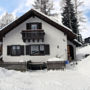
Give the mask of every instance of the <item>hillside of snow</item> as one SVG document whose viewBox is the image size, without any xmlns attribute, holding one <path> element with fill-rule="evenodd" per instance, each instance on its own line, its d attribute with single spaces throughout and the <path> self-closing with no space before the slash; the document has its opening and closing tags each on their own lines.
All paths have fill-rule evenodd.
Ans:
<svg viewBox="0 0 90 90">
<path fill-rule="evenodd" d="M 90 45 L 88 45 L 84 47 L 79 48 L 81 47 L 77 48 L 77 59 L 80 60 L 84 58 L 86 54 L 90 54 Z"/>
<path fill-rule="evenodd" d="M 90 77 L 90 55 L 89 56 L 85 58 L 84 56 L 87 54 L 90 54 L 90 46 L 89 44 L 88 46 L 80 48 L 78 48 L 77 55 L 77 57 L 81 59 L 82 60 L 78 63 L 77 68 L 77 70 L 81 73 L 86 75 Z"/>
<path fill-rule="evenodd" d="M 90 56 L 86 57 L 88 58 L 83 58 L 83 57 L 86 53 L 89 54 L 90 52 L 90 46 L 85 46 L 87 47 L 79 48 L 78 47 L 78 52 L 77 54 L 78 56 L 81 60 L 82 61 L 78 61 L 78 63 L 74 68 L 70 69 L 66 69 L 63 71 L 64 70 L 50 71 L 45 70 L 41 71 L 31 71 L 23 72 L 11 70 L 7 70 L 2 68 L 0 68 L 0 90 L 90 90 Z M 81 56 L 83 59 L 80 58 Z"/>
</svg>

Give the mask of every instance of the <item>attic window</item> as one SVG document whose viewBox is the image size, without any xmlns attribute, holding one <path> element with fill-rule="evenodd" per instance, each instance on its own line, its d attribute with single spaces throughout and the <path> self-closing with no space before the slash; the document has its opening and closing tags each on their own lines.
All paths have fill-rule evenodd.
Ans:
<svg viewBox="0 0 90 90">
<path fill-rule="evenodd" d="M 31 30 L 37 30 L 38 29 L 37 24 L 31 24 Z"/>
<path fill-rule="evenodd" d="M 32 23 L 27 23 L 26 25 L 26 29 L 34 30 L 41 29 L 42 29 L 42 24 L 38 22 L 34 22 Z"/>
</svg>

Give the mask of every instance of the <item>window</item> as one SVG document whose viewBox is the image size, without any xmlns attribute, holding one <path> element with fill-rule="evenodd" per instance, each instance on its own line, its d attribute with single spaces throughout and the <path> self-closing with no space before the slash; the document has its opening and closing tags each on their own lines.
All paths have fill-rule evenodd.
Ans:
<svg viewBox="0 0 90 90">
<path fill-rule="evenodd" d="M 20 55 L 20 46 L 12 46 L 12 50 L 11 53 L 13 56 Z"/>
<path fill-rule="evenodd" d="M 27 23 L 26 25 L 26 29 L 37 30 L 38 29 L 42 29 L 42 24 L 38 22 L 33 23 L 35 22 L 31 23 Z"/>
<path fill-rule="evenodd" d="M 26 47 L 26 55 L 49 55 L 49 49 L 50 51 L 49 45 L 29 45 L 27 46 Z"/>
<path fill-rule="evenodd" d="M 37 30 L 38 28 L 37 29 L 37 24 L 31 24 L 31 30 Z"/>
<path fill-rule="evenodd" d="M 22 45 L 23 46 L 19 45 L 13 45 L 11 46 L 7 46 L 7 55 L 16 56 L 24 55 L 24 46 Z"/>
<path fill-rule="evenodd" d="M 11 56 L 20 56 L 20 55 L 24 55 L 24 52 L 26 52 L 25 55 L 34 55 L 35 56 L 36 55 L 37 56 L 37 55 L 49 55 L 50 54 L 50 48 L 48 44 L 47 45 L 41 44 L 41 45 L 26 45 L 26 46 L 23 46 L 23 45 L 12 45 L 12 46 L 7 46 L 7 55 L 11 55 Z M 27 47 L 24 49 L 24 47 Z M 24 51 L 25 50 L 25 51 Z"/>
<path fill-rule="evenodd" d="M 31 48 L 31 55 L 38 55 L 39 53 L 39 46 L 37 45 L 32 45 Z"/>
</svg>

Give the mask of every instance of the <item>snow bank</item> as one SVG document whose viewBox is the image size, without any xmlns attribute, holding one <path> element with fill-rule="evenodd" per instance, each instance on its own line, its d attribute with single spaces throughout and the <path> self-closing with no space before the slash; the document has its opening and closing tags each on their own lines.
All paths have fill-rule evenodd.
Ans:
<svg viewBox="0 0 90 90">
<path fill-rule="evenodd" d="M 84 58 L 86 54 L 90 54 L 90 45 L 87 45 L 89 46 L 78 48 L 77 49 L 77 59 L 80 60 Z"/>
<path fill-rule="evenodd" d="M 36 71 L 32 72 L 34 71 L 26 72 L 20 72 L 9 70 L 4 69 L 0 68 L 0 90 L 90 90 L 90 78 L 86 78 L 81 74 L 77 73 L 79 72 L 69 70 L 67 71 L 45 71 L 47 70 L 41 71 Z"/>
<path fill-rule="evenodd" d="M 90 77 L 90 56 L 86 57 L 88 58 L 82 59 L 83 60 L 79 62 L 77 66 L 77 70 L 81 73 Z"/>
<path fill-rule="evenodd" d="M 56 57 L 48 59 L 48 61 L 66 61 L 62 58 L 57 58 Z"/>
</svg>

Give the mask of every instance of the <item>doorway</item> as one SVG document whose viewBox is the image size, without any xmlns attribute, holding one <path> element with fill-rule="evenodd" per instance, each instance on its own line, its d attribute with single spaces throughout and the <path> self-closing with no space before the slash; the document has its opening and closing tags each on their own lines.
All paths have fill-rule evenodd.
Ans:
<svg viewBox="0 0 90 90">
<path fill-rule="evenodd" d="M 68 45 L 67 47 L 68 59 L 70 61 L 74 60 L 74 49 L 72 45 Z"/>
</svg>

